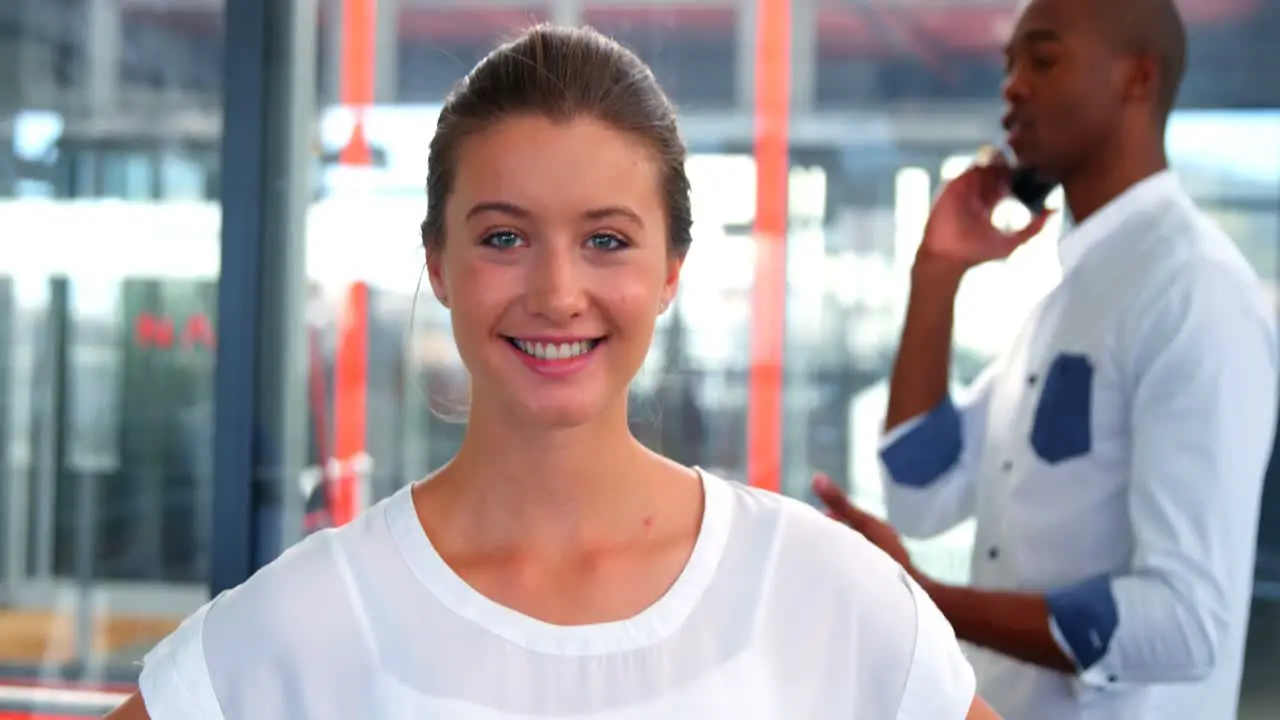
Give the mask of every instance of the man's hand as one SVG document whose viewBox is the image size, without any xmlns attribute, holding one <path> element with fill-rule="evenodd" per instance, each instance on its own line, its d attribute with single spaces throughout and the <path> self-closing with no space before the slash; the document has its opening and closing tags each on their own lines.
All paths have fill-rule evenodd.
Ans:
<svg viewBox="0 0 1280 720">
<path fill-rule="evenodd" d="M 975 696 L 965 720 L 1001 720 L 1001 718 L 981 697 Z"/>
<path fill-rule="evenodd" d="M 1049 628 L 1049 611 L 1044 597 L 1040 594 L 988 590 L 946 585 L 923 575 L 913 564 L 896 531 L 886 523 L 853 506 L 842 491 L 826 475 L 816 475 L 812 487 L 828 508 L 828 515 L 857 531 L 903 566 L 934 602 L 955 629 L 959 639 L 988 648 L 1022 661 L 1065 673 L 1075 673 L 1075 664 L 1058 645 Z M 974 720 L 994 717 L 976 704 L 969 717 Z"/>
<path fill-rule="evenodd" d="M 858 532 L 900 564 L 918 581 L 922 580 L 898 534 L 892 527 L 883 521 L 855 507 L 848 499 L 844 492 L 825 474 L 817 474 L 814 478 L 813 485 L 814 491 L 826 506 L 828 515 Z"/>
<path fill-rule="evenodd" d="M 1005 232 L 993 226 L 992 217 L 996 205 L 1010 194 L 1009 186 L 1012 171 L 1002 154 L 995 153 L 990 157 L 979 161 L 943 188 L 930 213 L 916 261 L 917 272 L 929 267 L 959 274 L 970 268 L 989 261 L 1003 259 L 1043 230 L 1050 214 L 1043 213 L 1033 218 L 1029 225 L 1015 232 Z"/>
<path fill-rule="evenodd" d="M 140 694 L 135 693 L 124 703 L 105 716 L 104 720 L 151 720 Z"/>
</svg>

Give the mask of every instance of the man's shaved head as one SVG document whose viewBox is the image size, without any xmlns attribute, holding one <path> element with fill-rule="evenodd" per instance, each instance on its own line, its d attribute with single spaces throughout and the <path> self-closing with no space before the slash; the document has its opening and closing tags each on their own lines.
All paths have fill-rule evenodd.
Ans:
<svg viewBox="0 0 1280 720">
<path fill-rule="evenodd" d="M 1089 0 L 1100 25 L 1118 53 L 1150 56 L 1156 60 L 1158 70 L 1157 111 L 1162 119 L 1167 117 L 1175 104 L 1186 66 L 1187 38 L 1185 26 L 1174 0 Z"/>
<path fill-rule="evenodd" d="M 1064 181 L 1089 166 L 1106 165 L 1126 148 L 1162 146 L 1165 126 L 1178 94 L 1186 66 L 1186 32 L 1174 0 L 1030 0 L 1023 7 L 1006 49 L 1006 70 L 1002 89 L 1007 111 L 1004 121 L 1006 140 L 1020 161 L 1048 176 Z"/>
</svg>

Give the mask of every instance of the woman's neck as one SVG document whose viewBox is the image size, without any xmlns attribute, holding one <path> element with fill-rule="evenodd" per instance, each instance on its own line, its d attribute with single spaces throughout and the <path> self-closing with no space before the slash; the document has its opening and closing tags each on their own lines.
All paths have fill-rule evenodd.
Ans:
<svg viewBox="0 0 1280 720">
<path fill-rule="evenodd" d="M 472 543 L 497 548 L 518 546 L 536 552 L 610 544 L 635 528 L 644 528 L 668 507 L 673 483 L 663 481 L 693 475 L 686 469 L 648 450 L 630 434 L 624 409 L 577 428 L 533 432 L 517 418 L 474 411 L 458 455 L 423 488 L 439 512 L 437 521 L 448 524 L 451 533 L 466 533 Z"/>
</svg>

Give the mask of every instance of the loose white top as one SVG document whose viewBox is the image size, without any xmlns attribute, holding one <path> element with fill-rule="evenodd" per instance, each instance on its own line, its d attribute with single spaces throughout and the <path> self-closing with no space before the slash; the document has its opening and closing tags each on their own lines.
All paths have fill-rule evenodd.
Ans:
<svg viewBox="0 0 1280 720">
<path fill-rule="evenodd" d="M 829 719 L 838 720 L 964 720 L 974 694 L 975 678 L 949 625 L 927 597 L 892 560 L 858 535 L 799 502 L 702 474 L 706 504 L 700 533 L 686 568 L 666 594 L 650 607 L 627 620 L 575 627 L 553 626 L 499 605 L 471 589 L 439 556 L 419 524 L 407 486 L 345 527 L 308 537 L 242 585 L 212 600 L 147 655 L 139 684 L 152 720 L 271 718 L 278 720 L 399 719 L 504 720 L 569 717 L 588 720 Z"/>
</svg>

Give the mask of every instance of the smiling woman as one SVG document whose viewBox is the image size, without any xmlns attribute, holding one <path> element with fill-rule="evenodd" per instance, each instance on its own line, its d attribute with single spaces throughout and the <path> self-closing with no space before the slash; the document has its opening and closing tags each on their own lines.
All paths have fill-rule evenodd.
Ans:
<svg viewBox="0 0 1280 720">
<path fill-rule="evenodd" d="M 536 116 L 514 117 L 462 142 L 448 195 L 430 204 L 434 211 L 425 224 L 429 278 L 436 296 L 450 308 L 460 355 L 473 377 L 472 423 L 485 423 L 494 412 L 552 426 L 578 426 L 625 398 L 625 391 L 647 355 L 658 314 L 674 294 L 688 236 L 687 204 L 670 215 L 686 219 L 668 222 L 661 175 L 676 177 L 674 195 L 688 197 L 681 166 L 664 170 L 654 158 L 660 155 L 634 136 L 617 132 L 610 122 L 585 116 L 570 120 Z M 443 117 L 438 142 L 452 149 L 454 126 L 470 120 L 459 114 Z M 443 191 L 437 175 L 428 180 L 431 193 Z M 597 80 L 617 84 L 616 77 Z"/>
<path fill-rule="evenodd" d="M 454 90 L 440 113 L 428 169 L 429 214 L 421 227 L 432 291 L 450 314 L 458 351 L 472 378 L 471 408 L 461 449 L 445 468 L 379 503 L 349 525 L 309 537 L 241 586 L 209 602 L 145 658 L 139 695 L 116 713 L 118 720 L 244 717 L 317 720 L 357 717 L 475 719 L 587 717 L 602 720 L 801 717 L 918 720 L 989 720 L 992 716 L 974 696 L 974 675 L 945 619 L 894 560 L 808 506 L 674 463 L 642 446 L 627 428 L 627 391 L 649 351 L 657 319 L 674 297 L 691 235 L 689 188 L 674 111 L 646 66 L 632 53 L 594 31 L 543 26 L 494 51 Z"/>
</svg>

